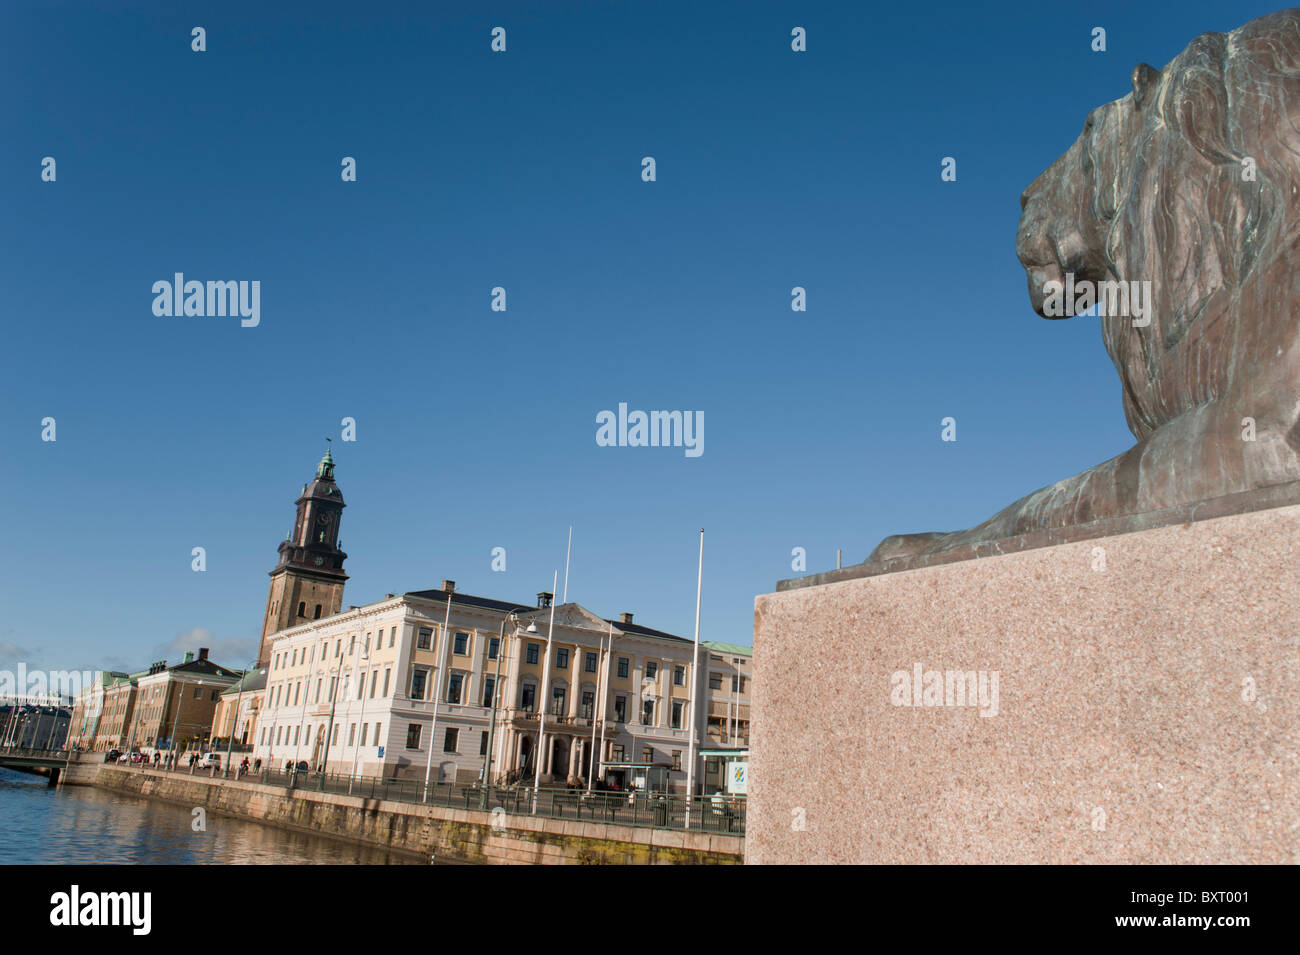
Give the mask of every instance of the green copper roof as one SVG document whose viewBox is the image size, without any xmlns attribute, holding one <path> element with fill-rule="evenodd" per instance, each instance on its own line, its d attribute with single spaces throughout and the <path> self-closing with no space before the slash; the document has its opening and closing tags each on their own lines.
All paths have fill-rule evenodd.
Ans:
<svg viewBox="0 0 1300 955">
<path fill-rule="evenodd" d="M 705 647 L 718 652 L 752 657 L 753 653 L 753 647 L 729 643 L 710 641 L 701 641 L 701 646 Z"/>
<path fill-rule="evenodd" d="M 334 460 L 332 457 L 331 451 L 328 447 L 325 454 L 318 465 L 317 472 L 317 478 L 333 479 Z"/>
</svg>

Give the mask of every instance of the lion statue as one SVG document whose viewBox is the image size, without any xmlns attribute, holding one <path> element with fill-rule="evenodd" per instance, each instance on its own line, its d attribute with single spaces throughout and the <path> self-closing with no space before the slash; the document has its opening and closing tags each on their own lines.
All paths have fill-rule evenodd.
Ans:
<svg viewBox="0 0 1300 955">
<path fill-rule="evenodd" d="M 1109 283 L 1148 290 L 1148 315 L 1139 318 L 1110 301 L 1096 312 L 1106 348 L 1120 377 L 1124 413 L 1137 444 L 1109 461 L 1026 496 L 977 527 L 954 533 L 901 535 L 884 539 L 867 561 L 927 553 L 1105 518 L 1137 514 L 1300 480 L 1300 207 L 1300 9 L 1263 16 L 1227 34 L 1201 34 L 1161 71 L 1142 63 L 1131 72 L 1132 93 L 1092 111 L 1075 143 L 1023 193 L 1016 252 L 1027 273 L 1030 302 L 1042 317 L 1061 317 L 1059 289 Z"/>
</svg>

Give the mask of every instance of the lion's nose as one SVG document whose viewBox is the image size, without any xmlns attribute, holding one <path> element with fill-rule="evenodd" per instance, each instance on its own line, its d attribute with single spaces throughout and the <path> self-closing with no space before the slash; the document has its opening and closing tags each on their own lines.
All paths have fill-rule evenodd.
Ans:
<svg viewBox="0 0 1300 955">
<path fill-rule="evenodd" d="M 1023 213 L 1027 205 L 1030 198 L 1030 192 L 1027 188 L 1020 196 L 1020 207 Z"/>
</svg>

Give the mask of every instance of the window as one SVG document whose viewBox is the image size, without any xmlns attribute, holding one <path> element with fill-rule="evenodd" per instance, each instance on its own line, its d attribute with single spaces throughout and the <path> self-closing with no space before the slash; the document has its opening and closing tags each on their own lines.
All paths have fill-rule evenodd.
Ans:
<svg viewBox="0 0 1300 955">
<path fill-rule="evenodd" d="M 642 753 L 642 763 L 652 763 L 654 758 L 654 749 L 648 746 L 643 748 Z"/>
<path fill-rule="evenodd" d="M 732 687 L 732 691 L 743 694 L 745 691 L 745 677 L 742 675 L 737 675 L 733 674 L 731 679 Z"/>
<path fill-rule="evenodd" d="M 520 704 L 522 709 L 528 712 L 532 712 L 535 707 L 535 700 L 536 688 L 535 684 L 526 682 L 521 686 L 521 700 Z"/>
<path fill-rule="evenodd" d="M 376 671 L 371 675 L 370 688 L 370 698 L 375 699 L 378 683 L 378 672 Z"/>
<path fill-rule="evenodd" d="M 338 742 L 340 729 L 340 724 L 336 723 L 333 726 L 329 742 L 331 746 Z"/>
<path fill-rule="evenodd" d="M 568 669 L 569 661 L 569 650 L 566 648 L 559 648 L 556 652 L 556 664 L 557 668 L 563 670 Z"/>
<path fill-rule="evenodd" d="M 395 640 L 396 628 L 394 627 L 390 629 L 390 638 L 389 647 L 392 648 L 395 644 Z"/>
<path fill-rule="evenodd" d="M 552 691 L 553 697 L 551 708 L 551 714 L 555 716 L 562 716 L 566 715 L 566 703 L 567 691 L 565 687 L 559 686 L 554 686 Z"/>
<path fill-rule="evenodd" d="M 481 735 L 479 753 L 480 756 L 486 755 L 488 750 L 488 731 L 482 731 Z"/>
<path fill-rule="evenodd" d="M 282 731 L 283 727 L 277 727 L 276 732 L 275 741 L 276 745 L 280 745 L 281 741 Z"/>
<path fill-rule="evenodd" d="M 368 725 L 370 724 L 363 723 L 361 727 L 360 744 L 363 748 L 366 744 L 366 740 L 368 731 Z"/>
<path fill-rule="evenodd" d="M 384 698 L 387 698 L 389 694 L 389 687 L 391 672 L 391 668 L 386 668 L 384 675 L 384 685 L 383 694 Z"/>
<path fill-rule="evenodd" d="M 315 702 L 320 703 L 322 684 L 322 679 L 318 677 L 315 693 Z"/>
<path fill-rule="evenodd" d="M 453 753 L 457 752 L 459 728 L 454 727 L 448 727 L 445 732 L 443 752 Z"/>
<path fill-rule="evenodd" d="M 380 745 L 381 739 L 381 729 L 382 723 L 376 723 L 374 730 L 374 745 Z"/>
<path fill-rule="evenodd" d="M 681 729 L 683 724 L 684 702 L 675 699 L 672 704 L 671 725 L 673 729 Z"/>
<path fill-rule="evenodd" d="M 355 744 L 357 724 L 353 722 L 350 726 L 348 741 L 348 745 L 351 746 Z"/>
<path fill-rule="evenodd" d="M 427 650 L 431 648 L 432 630 L 427 628 L 422 628 L 418 631 L 417 644 L 417 649 Z"/>
<path fill-rule="evenodd" d="M 584 662 L 584 672 L 593 673 L 597 671 L 598 661 L 598 656 L 596 652 L 589 651 L 585 653 Z"/>
<path fill-rule="evenodd" d="M 645 665 L 645 679 L 656 679 L 658 672 L 658 663 L 654 661 L 647 661 Z"/>
<path fill-rule="evenodd" d="M 500 640 L 498 637 L 492 637 L 489 639 L 488 656 L 488 660 L 496 660 L 498 656 Z"/>
<path fill-rule="evenodd" d="M 469 634 L 462 632 L 456 632 L 454 636 L 453 649 L 453 653 L 461 655 L 466 655 L 468 651 Z"/>
<path fill-rule="evenodd" d="M 655 713 L 655 702 L 652 698 L 643 701 L 641 721 L 642 725 L 653 725 Z"/>
<path fill-rule="evenodd" d="M 681 770 L 681 750 L 672 750 L 672 769 L 679 771 Z"/>
<path fill-rule="evenodd" d="M 411 699 L 416 700 L 424 700 L 426 685 L 429 670 L 422 668 L 415 668 L 412 675 L 411 694 Z"/>
<path fill-rule="evenodd" d="M 674 666 L 673 677 L 673 684 L 676 686 L 685 686 L 685 667 L 681 665 L 676 666 Z"/>
<path fill-rule="evenodd" d="M 629 675 L 630 660 L 626 657 L 621 657 L 618 659 L 617 676 L 620 678 L 626 679 Z"/>
<path fill-rule="evenodd" d="M 357 699 L 364 699 L 366 673 L 364 671 L 358 674 Z"/>
<path fill-rule="evenodd" d="M 306 607 L 305 602 L 300 602 L 298 606 L 297 617 L 305 617 L 306 613 Z"/>
<path fill-rule="evenodd" d="M 483 707 L 492 707 L 495 689 L 495 677 L 486 677 L 484 682 Z"/>
<path fill-rule="evenodd" d="M 211 694 L 211 702 L 217 702 L 219 695 L 217 690 L 213 690 Z"/>
<path fill-rule="evenodd" d="M 314 619 L 320 619 L 322 610 L 322 605 L 318 604 L 315 607 L 314 615 Z"/>
<path fill-rule="evenodd" d="M 297 649 L 293 649 L 291 657 L 291 665 L 296 667 L 297 661 L 297 657 L 298 653 Z"/>
<path fill-rule="evenodd" d="M 723 675 L 721 673 L 711 672 L 709 676 L 709 685 L 711 690 L 722 690 Z"/>
<path fill-rule="evenodd" d="M 627 710 L 627 697 L 623 694 L 619 694 L 615 698 L 614 703 L 615 721 L 621 723 L 626 722 Z"/>
<path fill-rule="evenodd" d="M 298 705 L 299 701 L 301 688 L 302 686 L 301 681 L 295 684 L 294 690 L 294 694 L 293 705 Z"/>
<path fill-rule="evenodd" d="M 526 653 L 526 663 L 536 665 L 539 661 L 539 645 L 535 643 L 528 643 Z"/>
<path fill-rule="evenodd" d="M 447 699 L 447 703 L 459 704 L 461 700 L 461 695 L 464 677 L 463 674 L 455 673 L 450 676 Z"/>
<path fill-rule="evenodd" d="M 612 762 L 619 763 L 623 762 L 625 759 L 625 750 L 623 745 L 619 744 L 614 744 L 611 749 L 612 756 L 611 757 Z"/>
<path fill-rule="evenodd" d="M 193 694 L 194 699 L 200 699 L 202 692 L 202 688 L 199 686 L 195 686 Z"/>
<path fill-rule="evenodd" d="M 406 743 L 406 748 L 412 750 L 416 750 L 420 749 L 422 725 L 413 723 L 408 725 Z"/>
</svg>

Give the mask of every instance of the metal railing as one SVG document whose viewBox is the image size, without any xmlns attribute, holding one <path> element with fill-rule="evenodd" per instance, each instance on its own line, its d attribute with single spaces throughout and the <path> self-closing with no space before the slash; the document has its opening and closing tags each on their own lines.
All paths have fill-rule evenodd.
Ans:
<svg viewBox="0 0 1300 955">
<path fill-rule="evenodd" d="M 576 789 L 521 786 L 491 786 L 431 781 L 426 800 L 424 780 L 416 778 L 388 778 L 287 770 L 282 767 L 245 772 L 237 765 L 226 778 L 223 767 L 166 769 L 152 764 L 134 764 L 133 768 L 176 775 L 192 775 L 234 779 L 293 790 L 328 792 L 370 799 L 422 804 L 511 815 L 616 824 L 641 828 L 685 830 L 690 808 L 690 830 L 737 835 L 745 833 L 746 803 L 744 796 L 686 796 L 681 794 L 595 791 Z"/>
</svg>

